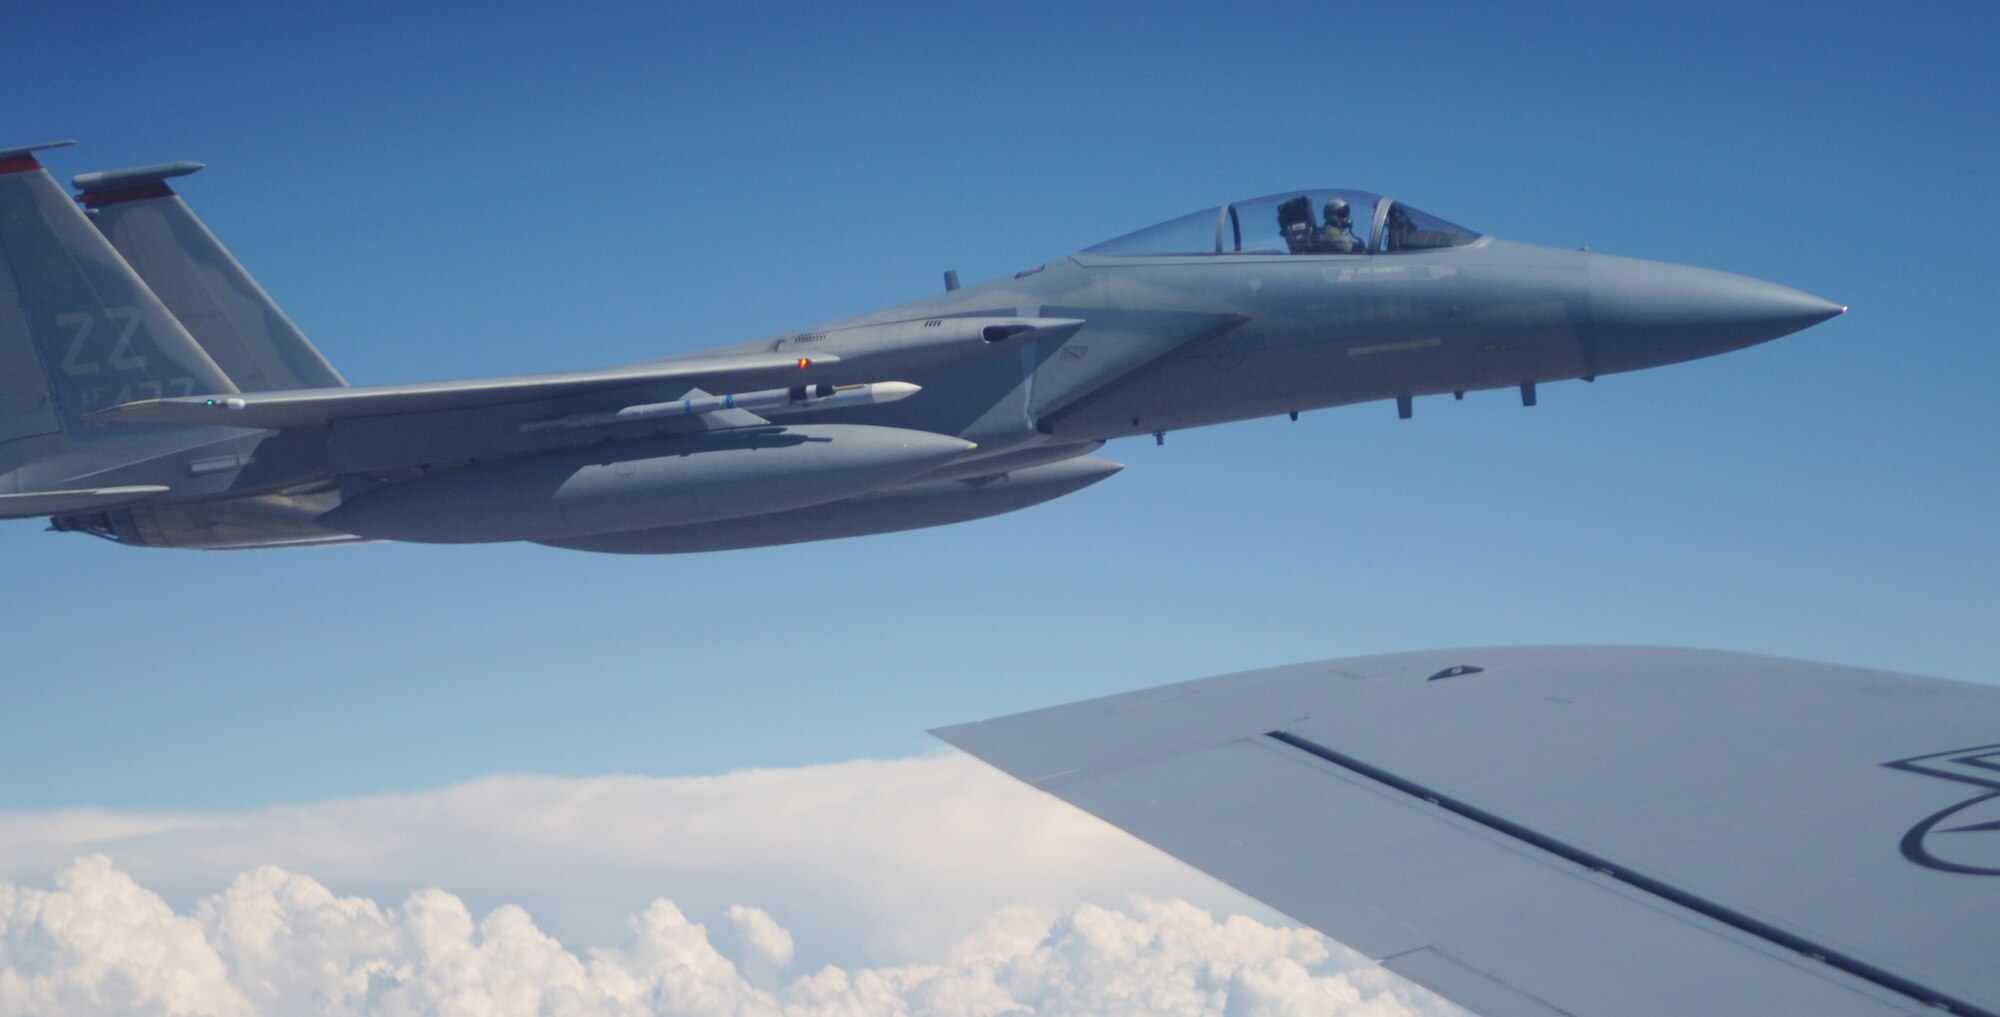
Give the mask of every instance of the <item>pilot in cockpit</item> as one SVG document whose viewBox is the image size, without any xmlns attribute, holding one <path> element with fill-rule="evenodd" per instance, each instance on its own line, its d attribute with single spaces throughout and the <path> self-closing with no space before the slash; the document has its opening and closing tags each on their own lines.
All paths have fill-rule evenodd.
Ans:
<svg viewBox="0 0 2000 1017">
<path fill-rule="evenodd" d="M 1353 234 L 1350 210 L 1347 201 L 1336 197 L 1329 199 L 1324 206 L 1325 225 L 1321 225 L 1308 196 L 1300 195 L 1284 202 L 1278 209 L 1278 218 L 1281 232 L 1290 252 L 1294 254 L 1353 254 L 1363 252 L 1364 246 Z"/>
<path fill-rule="evenodd" d="M 1353 226 L 1349 205 L 1345 200 L 1336 197 L 1327 201 L 1324 207 L 1325 226 L 1318 232 L 1316 248 L 1318 253 L 1347 254 L 1360 253 L 1362 246 L 1353 233 Z"/>
</svg>

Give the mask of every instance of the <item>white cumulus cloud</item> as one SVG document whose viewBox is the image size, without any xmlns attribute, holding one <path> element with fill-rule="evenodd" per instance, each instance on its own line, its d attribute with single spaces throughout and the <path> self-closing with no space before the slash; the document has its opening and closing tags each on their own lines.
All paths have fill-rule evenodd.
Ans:
<svg viewBox="0 0 2000 1017">
<path fill-rule="evenodd" d="M 687 778 L 495 776 L 433 791 L 215 814 L 71 812 L 0 814 L 0 1017 L 34 1014 L 717 1014 L 804 1017 L 886 1014 L 946 1017 L 1071 1014 L 1391 1015 L 1456 1012 L 1344 949 L 1103 823 L 957 754 Z"/>
<path fill-rule="evenodd" d="M 421 890 L 394 906 L 334 894 L 311 878 L 268 866 L 247 872 L 182 914 L 101 856 L 88 856 L 61 870 L 49 889 L 0 885 L 0 1017 L 46 1014 L 215 1015 L 503 1015 L 747 1017 L 1165 1015 L 1409 1017 L 1448 1009 L 1367 967 L 1343 967 L 1316 933 L 1235 916 L 1223 919 L 1185 902 L 1137 901 L 1122 911 L 1084 903 L 1048 923 L 1015 908 L 993 916 L 980 931 L 926 961 L 871 968 L 824 967 L 769 988 L 757 985 L 669 900 L 659 898 L 628 919 L 622 943 L 574 952 L 540 929 L 525 910 L 508 904 L 476 917 L 458 897 L 438 889 Z M 727 921 L 749 927 L 757 962 L 775 965 L 790 936 L 769 917 L 746 907 Z"/>
<path fill-rule="evenodd" d="M 791 934 L 761 909 L 743 905 L 733 905 L 724 914 L 726 935 L 739 947 L 738 962 L 759 971 L 773 971 L 791 965 L 795 955 L 795 946 Z"/>
</svg>

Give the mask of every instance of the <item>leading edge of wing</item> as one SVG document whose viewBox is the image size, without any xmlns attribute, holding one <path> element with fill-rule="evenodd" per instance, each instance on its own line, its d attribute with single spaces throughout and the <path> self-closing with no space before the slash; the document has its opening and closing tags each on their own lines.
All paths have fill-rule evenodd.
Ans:
<svg viewBox="0 0 2000 1017">
<path fill-rule="evenodd" d="M 686 359 L 588 371 L 426 383 L 274 391 L 133 401 L 87 415 L 86 420 L 115 422 L 193 424 L 267 429 L 320 426 L 341 419 L 500 405 L 671 382 L 726 391 L 741 387 L 776 386 L 804 376 L 811 366 L 835 363 L 839 358 L 827 354 L 810 358 L 753 355 Z"/>
<path fill-rule="evenodd" d="M 1453 650 L 1324 661 L 1175 684 L 933 732 L 995 767 L 1097 815 L 1459 1002 L 1488 1015 L 1740 1013 L 2000 1013 L 2000 981 L 1986 947 L 2000 938 L 2000 822 L 2000 744 L 2000 688 L 1731 653 L 1631 647 L 1544 647 Z"/>
</svg>

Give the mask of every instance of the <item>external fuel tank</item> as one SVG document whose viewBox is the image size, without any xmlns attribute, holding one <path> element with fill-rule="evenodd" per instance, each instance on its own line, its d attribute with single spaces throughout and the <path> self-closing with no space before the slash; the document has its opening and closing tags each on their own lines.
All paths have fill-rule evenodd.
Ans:
<svg viewBox="0 0 2000 1017">
<path fill-rule="evenodd" d="M 369 538 L 439 543 L 569 539 L 629 530 L 698 523 L 791 510 L 855 496 L 924 474 L 976 448 L 970 441 L 927 432 L 875 426 L 825 424 L 761 428 L 588 446 L 443 469 L 353 495 L 318 520 L 326 527 Z"/>
</svg>

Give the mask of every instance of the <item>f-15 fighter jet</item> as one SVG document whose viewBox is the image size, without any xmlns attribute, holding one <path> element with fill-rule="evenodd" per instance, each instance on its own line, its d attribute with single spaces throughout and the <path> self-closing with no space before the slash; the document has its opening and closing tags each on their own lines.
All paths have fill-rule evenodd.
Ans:
<svg viewBox="0 0 2000 1017">
<path fill-rule="evenodd" d="M 201 166 L 183 162 L 75 177 L 76 201 L 37 161 L 40 145 L 0 151 L 0 518 L 51 517 L 54 527 L 141 546 L 244 548 L 362 540 L 462 543 L 522 541 L 611 553 L 676 553 L 779 544 L 935 526 L 1013 511 L 1090 486 L 1122 468 L 1091 453 L 1115 438 L 1374 400 L 1394 400 L 1405 417 L 1417 396 L 1514 387 L 1532 405 L 1537 385 L 1700 358 L 1777 338 L 1841 313 L 1845 308 L 1783 286 L 1715 271 L 1507 242 L 1447 222 L 1389 197 L 1355 191 L 1298 190 L 1198 211 L 1011 276 L 897 306 L 700 353 L 605 369 L 465 381 L 349 387 L 166 183 Z"/>
</svg>

